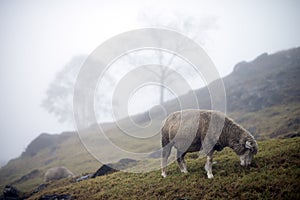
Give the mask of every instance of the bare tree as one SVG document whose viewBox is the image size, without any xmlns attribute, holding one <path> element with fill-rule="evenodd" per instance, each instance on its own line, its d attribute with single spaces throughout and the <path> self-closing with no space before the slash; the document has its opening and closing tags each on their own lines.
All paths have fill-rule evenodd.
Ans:
<svg viewBox="0 0 300 200">
<path fill-rule="evenodd" d="M 161 28 L 165 28 L 177 31 L 187 36 L 191 39 L 203 45 L 206 38 L 206 31 L 207 31 L 215 27 L 216 18 L 212 17 L 207 17 L 197 20 L 195 17 L 182 15 L 178 13 L 168 16 L 163 15 L 159 14 L 153 14 L 146 11 L 146 12 L 141 13 L 139 18 L 142 24 L 147 26 Z M 156 62 L 161 66 L 168 66 L 166 67 L 161 67 L 159 71 L 155 71 L 149 67 L 148 68 L 149 72 L 153 73 L 157 78 L 160 84 L 159 95 L 159 104 L 162 105 L 165 100 L 165 92 L 166 88 L 162 86 L 166 84 L 175 81 L 173 76 L 175 71 L 181 71 L 191 75 L 191 68 L 187 67 L 187 63 L 183 64 L 178 62 L 179 58 L 176 54 L 171 52 L 167 53 L 159 49 L 157 49 L 149 60 Z M 128 62 L 133 65 L 137 65 L 136 57 L 128 55 Z M 182 41 L 177 41 L 176 46 L 177 53 L 183 45 Z M 159 42 L 160 36 L 158 35 L 153 37 Z M 170 67 L 173 65 L 173 68 Z"/>
<path fill-rule="evenodd" d="M 73 123 L 73 94 L 75 82 L 81 66 L 87 57 L 88 56 L 83 55 L 74 57 L 60 72 L 58 72 L 55 78 L 49 86 L 46 94 L 46 98 L 42 101 L 42 106 L 50 113 L 54 114 L 60 122 L 69 122 Z M 142 12 L 139 17 L 139 21 L 146 26 L 168 28 L 180 32 L 194 40 L 204 45 L 206 35 L 206 31 L 214 27 L 215 22 L 215 18 L 208 17 L 198 20 L 194 17 L 177 14 L 172 14 L 171 16 L 167 16 L 156 14 L 149 14 L 149 12 Z M 155 75 L 160 85 L 158 96 L 159 98 L 159 104 L 161 105 L 165 102 L 166 94 L 166 90 L 163 86 L 169 83 L 176 81 L 174 74 L 174 71 L 180 71 L 183 73 L 192 75 L 187 63 L 184 64 L 176 54 L 171 52 L 167 53 L 161 50 L 156 50 L 149 54 L 143 54 L 142 60 L 151 63 L 155 62 L 161 66 L 168 66 L 154 69 L 150 67 L 146 70 Z M 97 114 L 106 115 L 109 110 L 109 97 L 106 95 L 96 96 L 96 101 L 100 102 L 99 105 Z M 139 66 L 141 59 L 129 54 L 126 60 L 127 64 L 134 66 Z M 176 46 L 177 50 L 179 51 L 182 45 L 182 41 L 177 41 Z M 115 75 L 112 72 L 111 76 L 106 76 L 107 79 L 113 79 Z M 123 64 L 123 69 L 126 70 L 131 68 Z M 160 38 L 158 34 L 157 36 L 154 36 L 159 42 Z M 111 88 L 107 88 L 107 90 L 111 90 Z"/>
</svg>

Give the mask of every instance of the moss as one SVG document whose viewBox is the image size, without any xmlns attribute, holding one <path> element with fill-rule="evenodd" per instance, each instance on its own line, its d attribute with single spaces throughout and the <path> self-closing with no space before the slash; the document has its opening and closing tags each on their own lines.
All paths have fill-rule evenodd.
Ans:
<svg viewBox="0 0 300 200">
<path fill-rule="evenodd" d="M 215 178 L 212 180 L 206 178 L 206 174 L 203 168 L 206 159 L 195 159 L 194 156 L 187 156 L 187 165 L 189 169 L 189 174 L 181 174 L 178 169 L 175 162 L 168 167 L 169 173 L 169 177 L 162 179 L 158 170 L 147 173 L 143 173 L 139 174 L 120 172 L 84 181 L 78 183 L 74 183 L 69 180 L 64 180 L 52 183 L 43 191 L 35 195 L 30 199 L 37 199 L 43 194 L 59 193 L 57 194 L 69 193 L 77 199 L 160 199 L 265 199 L 299 199 L 300 195 L 299 176 L 300 178 L 300 138 L 292 138 L 290 139 L 275 139 L 259 142 L 259 152 L 254 159 L 253 167 L 247 168 L 240 167 L 238 157 L 228 148 L 221 152 L 219 152 L 214 156 L 217 163 L 213 167 Z"/>
</svg>

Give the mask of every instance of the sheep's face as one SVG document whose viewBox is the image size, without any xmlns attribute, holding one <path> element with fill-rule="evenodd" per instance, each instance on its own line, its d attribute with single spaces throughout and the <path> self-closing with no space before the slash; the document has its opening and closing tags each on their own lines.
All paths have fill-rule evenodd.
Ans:
<svg viewBox="0 0 300 200">
<path fill-rule="evenodd" d="M 247 150 L 244 154 L 240 156 L 240 163 L 242 166 L 246 166 L 245 167 L 250 165 L 252 161 L 253 155 L 250 150 Z"/>
<path fill-rule="evenodd" d="M 256 142 L 254 142 L 246 141 L 245 146 L 246 150 L 247 149 L 245 152 L 245 153 L 240 156 L 241 165 L 244 166 L 249 166 L 251 164 L 253 157 L 257 152 L 257 146 Z"/>
</svg>

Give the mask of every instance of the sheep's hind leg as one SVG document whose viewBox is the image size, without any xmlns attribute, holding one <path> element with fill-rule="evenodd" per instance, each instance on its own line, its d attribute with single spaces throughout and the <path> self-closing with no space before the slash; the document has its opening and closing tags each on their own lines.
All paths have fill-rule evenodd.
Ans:
<svg viewBox="0 0 300 200">
<path fill-rule="evenodd" d="M 207 160 L 205 165 L 205 169 L 207 173 L 207 177 L 210 179 L 212 179 L 214 177 L 212 172 L 213 156 L 213 151 L 211 152 L 207 155 Z"/>
<path fill-rule="evenodd" d="M 184 159 L 185 153 L 183 153 L 177 150 L 177 159 L 178 167 L 179 167 L 181 172 L 184 173 L 188 173 L 186 165 Z"/>
<path fill-rule="evenodd" d="M 164 179 L 167 175 L 166 170 L 167 162 L 169 155 L 170 155 L 172 146 L 170 144 L 165 146 L 164 145 L 162 152 L 162 172 L 161 174 Z"/>
</svg>

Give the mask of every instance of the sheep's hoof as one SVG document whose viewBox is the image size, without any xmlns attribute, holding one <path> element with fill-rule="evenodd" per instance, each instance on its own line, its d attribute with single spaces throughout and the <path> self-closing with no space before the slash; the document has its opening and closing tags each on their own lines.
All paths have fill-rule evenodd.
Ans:
<svg viewBox="0 0 300 200">
<path fill-rule="evenodd" d="M 186 174 L 189 172 L 185 169 L 180 171 L 183 173 Z"/>
<path fill-rule="evenodd" d="M 162 172 L 161 176 L 164 178 L 166 178 L 166 176 L 167 176 L 165 172 Z"/>
<path fill-rule="evenodd" d="M 208 178 L 208 179 L 212 179 L 214 177 L 213 174 L 207 174 Z"/>
</svg>

